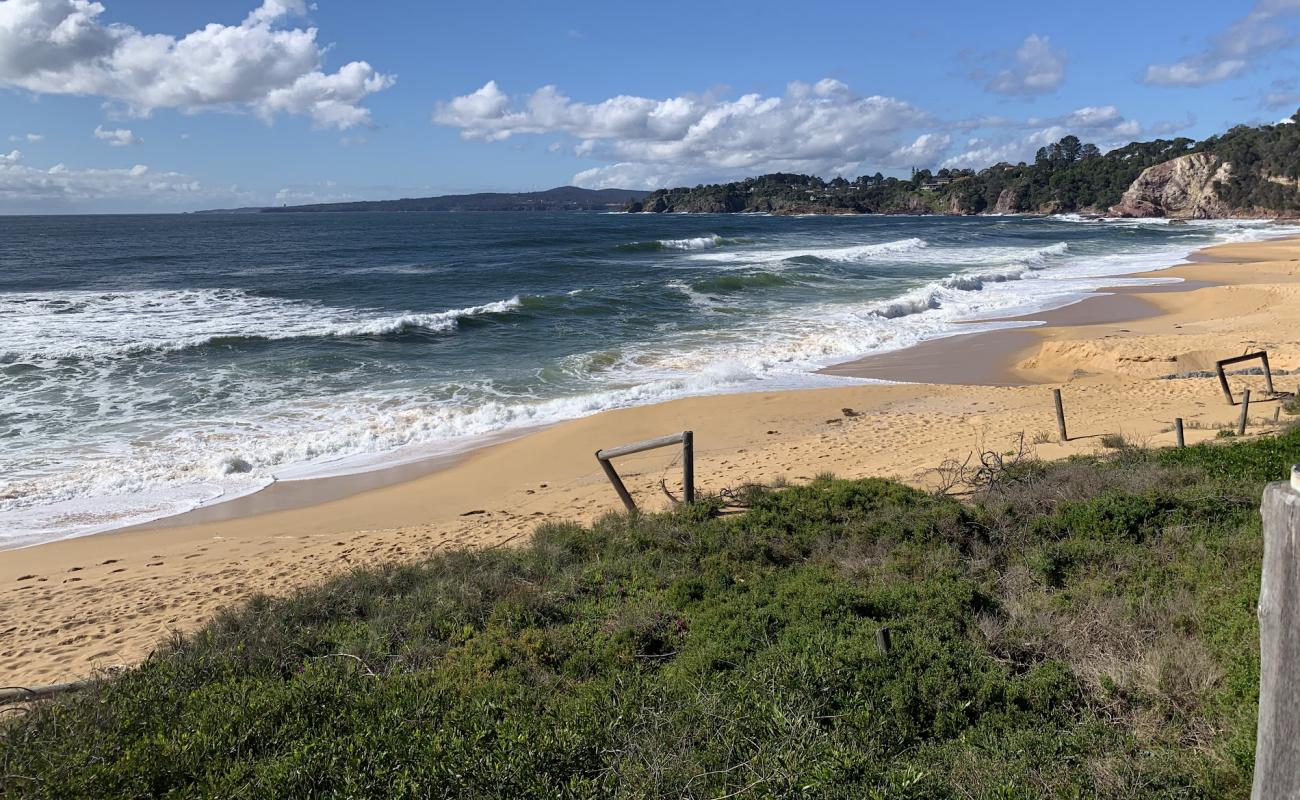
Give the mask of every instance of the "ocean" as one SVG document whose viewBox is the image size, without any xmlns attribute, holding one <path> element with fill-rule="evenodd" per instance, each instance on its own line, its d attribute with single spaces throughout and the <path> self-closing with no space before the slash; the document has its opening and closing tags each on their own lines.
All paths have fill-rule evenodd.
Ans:
<svg viewBox="0 0 1300 800">
<path fill-rule="evenodd" d="M 988 321 L 1071 303 L 1098 287 L 1138 281 L 1124 275 L 1174 264 L 1204 245 L 1300 233 L 1300 229 L 1258 221 L 1092 221 L 1079 218 L 672 215 L 573 213 L 389 214 L 0 217 L 0 548 L 114 529 L 253 492 L 277 480 L 354 472 L 471 448 L 495 436 L 610 409 L 705 393 L 835 385 L 851 380 L 813 374 L 818 367 L 961 332 L 1026 324 Z"/>
</svg>

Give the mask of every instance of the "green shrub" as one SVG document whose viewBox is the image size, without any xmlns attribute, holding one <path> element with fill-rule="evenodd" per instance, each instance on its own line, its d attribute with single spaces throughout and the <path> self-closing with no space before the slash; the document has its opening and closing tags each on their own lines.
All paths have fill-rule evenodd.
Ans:
<svg viewBox="0 0 1300 800">
<path fill-rule="evenodd" d="M 142 666 L 76 695 L 38 704 L 3 723 L 3 795 L 13 797 L 714 797 L 736 794 L 790 797 L 1246 797 L 1250 791 L 1258 666 L 1256 617 L 1260 547 L 1258 491 L 1300 457 L 1300 431 L 1272 439 L 1027 465 L 1002 490 L 968 506 L 887 481 L 819 479 L 806 486 L 747 492 L 748 512 L 724 517 L 710 502 L 663 515 L 611 516 L 591 527 L 547 525 L 520 550 L 449 553 L 420 563 L 361 570 L 280 599 L 261 597 L 225 612 L 197 634 L 178 639 Z M 891 632 L 887 653 L 876 644 L 882 626 Z"/>
</svg>

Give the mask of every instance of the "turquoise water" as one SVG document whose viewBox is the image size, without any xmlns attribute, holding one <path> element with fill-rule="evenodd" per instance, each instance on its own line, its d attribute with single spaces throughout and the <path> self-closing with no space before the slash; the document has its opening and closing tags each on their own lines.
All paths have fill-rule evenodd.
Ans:
<svg viewBox="0 0 1300 800">
<path fill-rule="evenodd" d="M 803 217 L 504 213 L 0 218 L 0 547 L 86 533 L 174 513 L 255 490 L 277 479 L 363 469 L 473 446 L 494 433 L 690 394 L 843 382 L 811 374 L 819 366 L 952 334 L 960 323 L 1069 303 L 1119 275 L 1172 264 L 1191 251 L 1216 242 L 1277 236 L 1289 230 L 1252 221 L 1175 225 L 1052 218 Z"/>
</svg>

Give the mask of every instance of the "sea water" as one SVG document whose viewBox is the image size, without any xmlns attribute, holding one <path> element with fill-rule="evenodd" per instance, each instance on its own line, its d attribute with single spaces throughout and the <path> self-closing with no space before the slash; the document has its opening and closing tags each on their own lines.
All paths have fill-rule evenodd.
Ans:
<svg viewBox="0 0 1300 800">
<path fill-rule="evenodd" d="M 277 480 L 343 473 L 474 447 L 487 437 L 616 408 L 705 393 L 841 384 L 851 380 L 813 374 L 818 367 L 961 332 L 1027 324 L 989 321 L 1074 302 L 1098 287 L 1134 281 L 1124 275 L 1171 265 L 1205 245 L 1300 233 L 1299 229 L 1252 221 L 1189 223 L 1084 220 L 1076 217 L 800 217 L 567 213 L 381 214 L 0 217 L 0 548 L 117 528 L 249 493 Z"/>
</svg>

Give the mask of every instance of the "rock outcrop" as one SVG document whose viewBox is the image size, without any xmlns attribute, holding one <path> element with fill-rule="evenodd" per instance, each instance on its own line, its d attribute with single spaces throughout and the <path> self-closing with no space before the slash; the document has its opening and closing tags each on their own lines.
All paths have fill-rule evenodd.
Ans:
<svg viewBox="0 0 1300 800">
<path fill-rule="evenodd" d="M 1231 165 L 1208 153 L 1196 153 L 1176 158 L 1145 169 L 1124 194 L 1119 203 L 1111 208 L 1112 215 L 1128 217 L 1157 217 L 1205 219 L 1232 216 L 1232 207 L 1217 194 L 1215 184 L 1230 179 Z"/>
<path fill-rule="evenodd" d="M 1017 213 L 1017 198 L 1015 189 L 1008 187 L 1001 191 L 994 205 L 988 212 L 997 215 L 1007 215 Z"/>
</svg>

